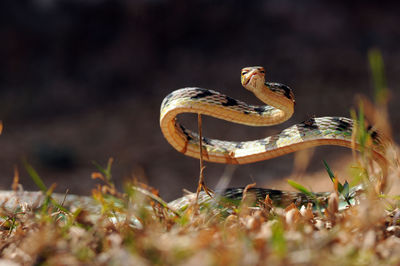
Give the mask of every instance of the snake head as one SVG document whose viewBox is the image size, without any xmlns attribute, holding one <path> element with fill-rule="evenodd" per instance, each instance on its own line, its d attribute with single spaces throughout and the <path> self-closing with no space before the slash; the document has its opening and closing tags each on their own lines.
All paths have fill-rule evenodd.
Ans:
<svg viewBox="0 0 400 266">
<path fill-rule="evenodd" d="M 253 91 L 255 87 L 256 88 L 263 86 L 265 82 L 265 70 L 263 67 L 259 66 L 255 66 L 251 67 L 246 67 L 242 69 L 241 74 L 241 82 L 243 86 L 247 89 Z"/>
</svg>

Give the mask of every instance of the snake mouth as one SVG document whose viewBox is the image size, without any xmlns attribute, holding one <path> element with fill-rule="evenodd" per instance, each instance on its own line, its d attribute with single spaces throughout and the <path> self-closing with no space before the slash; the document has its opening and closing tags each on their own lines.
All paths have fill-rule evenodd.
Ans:
<svg viewBox="0 0 400 266">
<path fill-rule="evenodd" d="M 247 86 L 250 80 L 250 78 L 246 79 L 245 80 L 245 81 L 243 85 L 246 86 Z"/>
<path fill-rule="evenodd" d="M 247 79 L 245 79 L 245 83 L 242 85 L 246 86 L 248 85 L 253 77 L 259 74 L 260 74 L 260 73 L 256 71 L 252 71 Z"/>
</svg>

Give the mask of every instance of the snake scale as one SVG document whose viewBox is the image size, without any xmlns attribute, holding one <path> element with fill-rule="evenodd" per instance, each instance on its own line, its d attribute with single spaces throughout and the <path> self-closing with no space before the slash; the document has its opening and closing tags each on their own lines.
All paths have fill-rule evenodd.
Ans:
<svg viewBox="0 0 400 266">
<path fill-rule="evenodd" d="M 195 87 L 189 87 L 176 90 L 165 97 L 161 105 L 160 116 L 160 127 L 165 138 L 176 150 L 188 156 L 199 158 L 199 138 L 198 134 L 186 128 L 178 122 L 177 115 L 183 113 L 196 113 L 210 116 L 236 123 L 252 126 L 269 126 L 279 124 L 289 119 L 294 111 L 295 101 L 293 92 L 289 87 L 283 84 L 265 81 L 265 71 L 263 67 L 244 67 L 241 72 L 241 82 L 244 88 L 252 92 L 259 99 L 266 104 L 260 106 L 250 105 L 213 90 Z M 325 145 L 334 145 L 357 149 L 361 146 L 352 139 L 355 122 L 351 119 L 343 117 L 321 117 L 317 118 L 311 118 L 301 123 L 292 126 L 275 135 L 253 141 L 229 141 L 213 139 L 202 137 L 203 153 L 203 159 L 210 162 L 230 164 L 245 164 L 269 159 L 311 147 Z M 381 166 L 382 174 L 386 175 L 385 145 L 383 144 L 382 137 L 373 127 L 367 125 L 366 129 L 373 140 L 372 155 L 375 161 Z M 278 190 L 256 189 L 257 194 L 264 196 L 267 192 L 277 200 L 287 193 Z M 232 193 L 232 188 L 224 194 L 233 197 L 238 197 L 238 193 Z M 301 197 L 299 193 L 292 194 L 292 198 Z"/>
</svg>

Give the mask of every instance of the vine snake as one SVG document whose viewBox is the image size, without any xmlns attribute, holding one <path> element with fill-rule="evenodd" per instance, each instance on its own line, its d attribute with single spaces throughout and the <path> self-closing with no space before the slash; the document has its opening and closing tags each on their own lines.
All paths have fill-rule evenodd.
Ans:
<svg viewBox="0 0 400 266">
<path fill-rule="evenodd" d="M 269 126 L 279 124 L 289 119 L 294 111 L 295 101 L 293 92 L 289 87 L 283 84 L 265 81 L 265 71 L 263 67 L 256 66 L 243 68 L 241 72 L 241 82 L 244 88 L 252 92 L 259 99 L 267 105 L 258 106 L 250 105 L 213 90 L 195 87 L 187 87 L 174 91 L 164 98 L 160 111 L 160 127 L 165 138 L 176 150 L 188 156 L 199 158 L 199 138 L 198 134 L 186 128 L 177 121 L 177 115 L 183 113 L 194 113 L 206 115 L 236 123 L 252 126 Z M 348 118 L 342 117 L 321 117 L 317 118 L 311 118 L 301 123 L 292 126 L 275 135 L 253 141 L 230 141 L 213 139 L 202 137 L 202 143 L 203 159 L 210 162 L 230 164 L 245 164 L 269 159 L 311 147 L 325 145 L 335 145 L 358 149 L 362 146 L 353 139 L 355 121 Z M 372 155 L 375 161 L 381 166 L 382 175 L 386 175 L 387 163 L 385 157 L 385 146 L 381 135 L 371 126 L 366 126 L 366 130 L 370 134 L 372 141 Z"/>
</svg>

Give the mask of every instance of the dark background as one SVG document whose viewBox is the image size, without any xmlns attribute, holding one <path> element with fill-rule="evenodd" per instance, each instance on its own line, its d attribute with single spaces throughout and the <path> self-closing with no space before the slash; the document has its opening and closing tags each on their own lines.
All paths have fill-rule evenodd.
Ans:
<svg viewBox="0 0 400 266">
<path fill-rule="evenodd" d="M 349 109 L 355 106 L 354 96 L 358 93 L 373 97 L 373 88 L 367 59 L 368 49 L 379 48 L 385 61 L 387 82 L 391 92 L 390 113 L 396 141 L 400 127 L 398 110 L 400 71 L 400 10 L 398 2 L 384 2 L 373 4 L 366 1 L 232 1 L 144 0 L 138 1 L 118 0 L 2 0 L 0 4 L 0 118 L 5 125 L 0 141 L 0 173 L 2 189 L 9 189 L 12 181 L 14 165 L 20 170 L 22 183 L 26 189 L 37 189 L 29 178 L 21 162 L 24 157 L 39 173 L 48 185 L 57 183 L 57 192 L 69 188 L 71 193 L 89 194 L 95 182 L 90 179 L 91 173 L 96 170 L 91 161 L 105 165 L 109 157 L 114 157 L 113 176 L 119 186 L 125 178 L 138 177 L 159 189 L 163 198 L 170 199 L 181 195 L 183 187 L 194 191 L 198 174 L 198 161 L 180 154 L 165 141 L 159 129 L 159 107 L 162 100 L 170 91 L 186 86 L 197 86 L 214 89 L 255 104 L 257 100 L 240 86 L 240 69 L 245 66 L 262 65 L 267 68 L 267 80 L 285 83 L 294 89 L 297 104 L 295 116 L 285 124 L 272 128 L 249 128 L 211 119 L 204 119 L 204 135 L 237 140 L 260 138 L 313 116 L 349 116 Z M 293 169 L 293 154 L 269 161 L 237 167 L 232 176 L 231 185 L 244 185 L 256 181 L 259 186 L 267 186 L 273 181 L 290 177 Z M 342 147 L 319 147 L 312 158 L 306 177 L 322 171 L 321 159 L 325 159 L 339 171 L 347 165 L 350 153 Z M 207 164 L 206 179 L 212 188 L 225 170 L 225 165 Z M 196 126 L 195 116 L 183 117 L 191 127 Z"/>
</svg>

